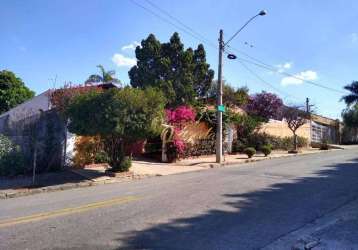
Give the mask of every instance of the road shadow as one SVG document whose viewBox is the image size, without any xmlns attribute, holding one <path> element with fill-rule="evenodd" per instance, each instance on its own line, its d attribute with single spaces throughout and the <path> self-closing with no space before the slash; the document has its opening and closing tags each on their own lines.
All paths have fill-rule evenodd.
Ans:
<svg viewBox="0 0 358 250">
<path fill-rule="evenodd" d="M 32 183 L 32 176 L 3 177 L 0 177 L 0 191 L 3 190 L 13 189 L 14 190 L 28 188 L 36 188 L 54 186 L 66 184 L 73 184 L 89 180 L 84 176 L 74 173 L 69 170 L 63 170 L 59 171 L 53 172 L 48 173 L 36 174 L 36 182 L 34 186 Z M 98 171 L 92 170 L 86 170 L 89 176 L 92 172 L 92 175 L 100 176 L 99 175 Z M 101 175 L 105 176 L 104 174 Z"/>
<path fill-rule="evenodd" d="M 157 224 L 144 230 L 133 231 L 122 234 L 118 239 L 119 245 L 118 249 L 246 249 L 260 249 L 288 232 L 293 231 L 352 200 L 356 199 L 358 194 L 358 158 L 345 163 L 325 166 L 324 170 L 318 171 L 305 177 L 288 180 L 286 179 L 278 180 L 271 185 L 264 189 L 247 193 L 230 193 L 224 194 L 226 209 L 210 209 L 204 213 L 194 217 L 174 219 L 167 223 Z"/>
</svg>

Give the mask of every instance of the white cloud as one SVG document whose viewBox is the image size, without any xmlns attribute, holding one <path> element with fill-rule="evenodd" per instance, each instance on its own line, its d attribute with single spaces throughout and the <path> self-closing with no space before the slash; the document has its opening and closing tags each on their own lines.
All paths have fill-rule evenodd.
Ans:
<svg viewBox="0 0 358 250">
<path fill-rule="evenodd" d="M 353 43 L 357 43 L 358 41 L 358 33 L 352 33 L 350 36 L 352 44 Z"/>
<path fill-rule="evenodd" d="M 140 43 L 136 41 L 133 42 L 127 45 L 124 45 L 121 49 L 122 51 L 127 50 L 135 50 L 136 47 L 141 45 L 140 44 Z"/>
<path fill-rule="evenodd" d="M 280 73 L 281 73 L 291 68 L 292 68 L 293 63 L 291 62 L 287 62 L 285 63 L 276 65 L 277 69 L 279 70 L 276 70 Z"/>
<path fill-rule="evenodd" d="M 311 70 L 306 70 L 308 71 L 303 71 L 299 73 L 294 75 L 294 77 L 285 77 L 281 79 L 281 83 L 283 86 L 292 85 L 297 85 L 304 84 L 302 83 L 306 80 L 315 80 L 319 77 L 318 76 L 316 72 Z"/>
<path fill-rule="evenodd" d="M 112 58 L 112 62 L 116 64 L 119 67 L 130 67 L 135 65 L 136 64 L 136 60 L 135 58 L 127 57 L 121 54 L 115 53 Z"/>
</svg>

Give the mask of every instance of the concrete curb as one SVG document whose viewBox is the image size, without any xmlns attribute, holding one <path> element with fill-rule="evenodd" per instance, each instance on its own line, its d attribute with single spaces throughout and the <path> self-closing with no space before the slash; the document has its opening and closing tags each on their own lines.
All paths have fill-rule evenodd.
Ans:
<svg viewBox="0 0 358 250">
<path fill-rule="evenodd" d="M 230 161 L 219 164 L 220 163 L 210 163 L 201 165 L 200 167 L 205 168 L 218 168 L 222 167 L 238 165 L 255 162 L 263 161 L 267 160 L 284 158 L 301 156 L 308 155 L 316 154 L 321 153 L 326 153 L 339 150 L 344 150 L 342 149 L 330 149 L 328 150 L 305 153 L 289 154 L 276 157 L 275 156 L 271 156 L 260 158 L 251 159 L 247 159 L 244 161 L 240 162 L 236 162 Z"/>
<path fill-rule="evenodd" d="M 96 185 L 97 184 L 91 181 L 86 181 L 84 182 L 65 184 L 56 186 L 52 186 L 37 188 L 32 189 L 28 188 L 25 188 L 20 191 L 0 192 L 0 199 L 6 199 L 20 197 L 25 196 L 42 193 L 58 191 L 71 189 L 83 187 L 88 187 Z"/>
<path fill-rule="evenodd" d="M 154 177 L 165 176 L 163 175 L 157 174 L 155 175 L 144 175 L 139 178 L 131 178 L 133 179 L 127 178 L 123 178 L 116 180 L 111 179 L 111 180 L 96 181 L 92 180 L 84 181 L 83 182 L 66 184 L 61 185 L 44 187 L 31 189 L 29 188 L 25 188 L 20 191 L 0 192 L 0 200 L 25 196 L 42 193 L 59 191 L 94 186 L 102 184 L 107 184 L 123 182 L 138 180 L 145 178 Z M 174 174 L 180 174 L 192 172 L 203 171 L 205 169 L 218 168 L 223 167 L 227 167 L 249 163 L 267 160 L 276 159 L 287 157 L 293 157 L 313 154 L 322 153 L 328 153 L 328 152 L 340 150 L 341 149 L 329 149 L 331 150 L 319 151 L 311 153 L 304 153 L 283 155 L 278 157 L 270 156 L 257 159 L 247 159 L 241 162 L 232 162 L 228 161 L 221 164 L 215 163 L 210 163 L 199 166 L 204 169 L 202 170 L 196 170 L 184 172 L 176 173 Z"/>
</svg>

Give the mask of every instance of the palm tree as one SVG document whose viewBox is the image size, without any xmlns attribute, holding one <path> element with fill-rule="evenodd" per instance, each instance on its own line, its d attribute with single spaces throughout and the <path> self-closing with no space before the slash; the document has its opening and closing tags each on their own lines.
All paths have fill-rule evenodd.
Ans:
<svg viewBox="0 0 358 250">
<path fill-rule="evenodd" d="M 358 81 L 353 81 L 351 84 L 344 86 L 344 89 L 350 91 L 350 94 L 346 95 L 342 97 L 342 101 L 343 99 L 347 105 L 347 106 L 351 106 L 353 104 L 358 104 Z"/>
<path fill-rule="evenodd" d="M 100 74 L 94 74 L 89 76 L 89 77 L 85 82 L 85 84 L 100 83 L 111 83 L 120 84 L 120 80 L 115 77 L 115 72 L 114 70 L 106 71 L 104 67 L 101 65 L 96 66 L 100 69 Z"/>
</svg>

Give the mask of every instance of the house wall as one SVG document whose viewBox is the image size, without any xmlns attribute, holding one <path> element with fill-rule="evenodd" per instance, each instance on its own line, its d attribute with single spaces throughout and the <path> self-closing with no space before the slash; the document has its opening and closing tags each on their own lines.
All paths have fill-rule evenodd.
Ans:
<svg viewBox="0 0 358 250">
<path fill-rule="evenodd" d="M 0 134 L 1 132 L 1 124 L 3 124 L 5 119 L 10 119 L 10 121 L 14 121 L 21 120 L 25 117 L 27 117 L 41 113 L 40 112 L 40 110 L 44 111 L 48 111 L 50 108 L 50 102 L 49 98 L 50 90 L 47 91 L 42 93 L 23 103 L 0 115 Z"/>
<path fill-rule="evenodd" d="M 287 122 L 283 121 L 274 120 L 270 120 L 268 123 L 264 123 L 257 132 L 261 133 L 265 133 L 273 136 L 284 137 L 290 137 L 294 134 L 292 132 L 288 127 Z M 310 143 L 311 139 L 311 129 L 310 122 L 308 121 L 296 131 L 298 136 L 306 138 Z"/>
<path fill-rule="evenodd" d="M 314 142 L 322 142 L 323 139 L 328 139 L 329 143 L 339 144 L 341 139 L 340 138 L 340 124 L 335 120 L 315 115 L 312 117 L 312 121 L 307 120 L 307 122 L 297 130 L 297 136 L 303 137 L 307 139 L 309 143 Z M 287 127 L 287 122 L 283 121 L 274 120 L 270 120 L 269 122 L 262 125 L 258 131 L 261 133 L 266 133 L 270 135 L 281 137 L 288 137 L 292 136 L 292 131 Z"/>
</svg>

